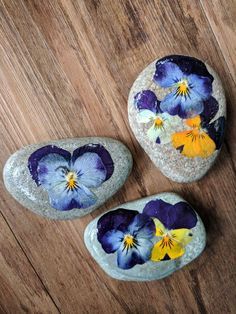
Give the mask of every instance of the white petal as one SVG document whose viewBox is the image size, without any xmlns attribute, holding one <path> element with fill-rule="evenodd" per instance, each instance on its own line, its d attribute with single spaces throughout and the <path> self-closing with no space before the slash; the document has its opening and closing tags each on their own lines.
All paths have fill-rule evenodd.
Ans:
<svg viewBox="0 0 236 314">
<path fill-rule="evenodd" d="M 156 141 L 157 137 L 159 137 L 159 136 L 161 132 L 161 128 L 159 128 L 155 127 L 154 123 L 149 130 L 148 129 L 147 135 L 151 141 Z"/>
<path fill-rule="evenodd" d="M 160 144 L 166 144 L 171 142 L 171 132 L 163 130 L 160 134 L 159 136 L 160 140 Z"/>
<path fill-rule="evenodd" d="M 141 123 L 147 123 L 151 121 L 156 118 L 156 114 L 149 110 L 144 109 L 146 110 L 141 110 L 138 115 L 138 122 Z"/>
</svg>

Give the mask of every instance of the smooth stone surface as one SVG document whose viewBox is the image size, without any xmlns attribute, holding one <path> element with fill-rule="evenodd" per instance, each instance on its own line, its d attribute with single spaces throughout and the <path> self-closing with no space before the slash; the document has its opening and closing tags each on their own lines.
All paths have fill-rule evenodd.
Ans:
<svg viewBox="0 0 236 314">
<path fill-rule="evenodd" d="M 97 238 L 98 231 L 97 226 L 98 221 L 104 214 L 90 222 L 88 226 L 86 227 L 84 235 L 84 240 L 87 248 L 92 256 L 96 261 L 108 275 L 116 279 L 131 281 L 148 281 L 161 279 L 170 275 L 174 272 L 180 269 L 191 262 L 201 254 L 205 247 L 206 243 L 206 235 L 204 226 L 201 219 L 195 211 L 194 212 L 197 218 L 197 222 L 194 228 L 191 229 L 193 237 L 190 243 L 185 246 L 185 253 L 177 259 L 154 262 L 149 260 L 143 264 L 137 264 L 129 269 L 122 269 L 117 266 L 117 252 L 109 254 L 105 252 Z M 123 204 L 111 210 L 110 212 L 120 208 L 124 209 L 135 210 L 141 213 L 147 203 L 153 200 L 162 200 L 173 205 L 179 202 L 184 202 L 187 204 L 181 197 L 173 193 L 162 193 Z M 156 243 L 160 240 L 158 238 L 154 243 Z"/>
<path fill-rule="evenodd" d="M 25 147 L 13 154 L 7 161 L 3 172 L 4 182 L 7 189 L 14 198 L 21 204 L 35 213 L 51 219 L 71 219 L 83 216 L 91 212 L 100 206 L 121 188 L 130 173 L 132 166 L 132 157 L 127 147 L 120 142 L 109 138 L 91 137 L 86 138 L 82 138 L 66 139 L 38 144 Z M 98 199 L 94 205 L 84 208 L 75 208 L 70 210 L 62 211 L 56 209 L 50 205 L 48 191 L 41 185 L 38 186 L 32 177 L 28 167 L 28 160 L 31 154 L 42 147 L 49 145 L 63 149 L 72 154 L 76 149 L 88 144 L 102 145 L 110 155 L 114 164 L 114 170 L 110 178 L 97 187 L 91 188 L 90 186 L 89 190 L 96 195 Z M 51 176 L 52 177 L 56 176 L 53 172 Z M 86 182 L 87 187 L 90 185 Z"/>
<path fill-rule="evenodd" d="M 226 113 L 226 101 L 222 84 L 216 72 L 207 64 L 203 65 L 214 79 L 212 85 L 212 92 L 208 99 L 204 103 L 204 111 L 200 115 L 202 123 L 201 130 L 208 134 L 214 135 L 215 142 L 208 139 L 208 152 L 204 151 L 206 147 L 206 140 L 200 139 L 202 145 L 199 152 L 199 145 L 196 149 L 196 140 L 193 138 L 194 148 L 188 141 L 188 149 L 193 156 L 186 156 L 187 146 L 182 146 L 183 138 L 178 134 L 173 142 L 173 134 L 189 130 L 197 130 L 196 125 L 194 129 L 192 121 L 191 126 L 187 124 L 187 120 L 183 117 L 183 113 L 179 111 L 182 118 L 178 116 L 174 110 L 179 108 L 174 108 L 171 113 L 176 115 L 170 117 L 167 112 L 168 118 L 164 117 L 164 129 L 166 129 L 169 137 L 163 136 L 163 142 L 157 144 L 155 138 L 150 138 L 147 133 L 154 121 L 150 118 L 150 123 L 140 123 L 140 113 L 145 106 L 140 105 L 140 100 L 150 104 L 153 100 L 150 95 L 149 99 L 145 99 L 137 96 L 138 94 L 148 90 L 154 93 L 154 95 L 158 100 L 156 107 L 162 107 L 165 111 L 168 106 L 171 107 L 175 101 L 173 96 L 171 102 L 163 101 L 170 92 L 177 89 L 175 87 L 165 88 L 161 87 L 159 83 L 165 74 L 162 68 L 154 78 L 156 67 L 157 59 L 144 69 L 135 81 L 130 91 L 128 102 L 128 113 L 130 126 L 136 138 L 150 158 L 163 174 L 174 181 L 183 183 L 190 182 L 201 179 L 212 166 L 219 153 L 223 137 Z M 207 118 L 211 121 L 203 121 L 203 117 L 206 113 Z M 218 112 L 213 108 L 216 104 L 218 107 Z M 173 60 L 169 55 L 166 60 Z M 199 109 L 199 105 L 195 105 L 195 108 Z M 186 88 L 183 84 L 181 88 Z M 216 149 L 211 148 L 215 145 Z M 184 142 L 187 143 L 187 137 Z M 180 75 L 176 72 L 176 76 Z M 188 79 L 188 75 L 184 77 Z M 169 85 L 165 81 L 165 85 Z"/>
</svg>

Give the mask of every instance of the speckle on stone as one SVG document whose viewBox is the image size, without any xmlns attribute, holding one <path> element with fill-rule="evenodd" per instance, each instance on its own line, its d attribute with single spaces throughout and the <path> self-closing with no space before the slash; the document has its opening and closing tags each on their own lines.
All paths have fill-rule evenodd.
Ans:
<svg viewBox="0 0 236 314">
<path fill-rule="evenodd" d="M 11 156 L 6 163 L 3 173 L 4 182 L 7 189 L 14 198 L 21 204 L 35 213 L 51 219 L 71 219 L 81 217 L 91 212 L 100 206 L 122 187 L 130 172 L 132 167 L 132 157 L 127 147 L 120 142 L 109 138 L 89 137 L 87 138 L 78 138 L 53 141 L 34 145 L 30 145 L 18 151 Z"/>
<path fill-rule="evenodd" d="M 128 113 L 130 125 L 135 137 L 154 163 L 164 175 L 175 181 L 183 183 L 195 181 L 201 179 L 212 166 L 219 153 L 222 144 L 225 126 L 226 110 L 226 104 L 224 92 L 221 81 L 216 73 L 210 66 L 195 58 L 177 55 L 173 55 L 154 61 L 144 69 L 135 81 L 130 92 L 128 102 Z"/>
<path fill-rule="evenodd" d="M 170 275 L 191 262 L 199 256 L 205 248 L 206 240 L 206 235 L 204 226 L 199 216 L 188 203 L 179 196 L 173 193 L 162 193 L 123 204 L 109 211 L 92 221 L 86 228 L 84 235 L 84 240 L 87 248 L 92 256 L 107 274 L 115 279 L 131 281 L 148 281 L 161 279 Z"/>
</svg>

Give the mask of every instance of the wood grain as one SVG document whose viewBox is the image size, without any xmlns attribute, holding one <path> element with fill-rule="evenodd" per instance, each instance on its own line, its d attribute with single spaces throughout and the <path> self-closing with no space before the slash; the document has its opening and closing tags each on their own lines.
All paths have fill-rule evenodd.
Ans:
<svg viewBox="0 0 236 314">
<path fill-rule="evenodd" d="M 123 0 L 119 1 L 97 0 L 24 0 L 0 0 L 0 128 L 1 132 L 0 159 L 2 167 L 11 153 L 25 145 L 59 138 L 96 135 L 113 137 L 122 141 L 130 148 L 134 158 L 134 168 L 124 187 L 100 209 L 85 217 L 72 221 L 53 221 L 38 217 L 21 206 L 7 193 L 1 182 L 0 188 L 1 198 L 0 203 L 1 215 L 0 312 L 15 313 L 158 313 L 236 313 L 235 274 L 236 241 L 235 232 L 236 215 L 235 206 L 235 193 L 236 129 L 234 121 L 236 117 L 235 60 L 235 1 L 185 1 Z M 181 185 L 168 180 L 152 164 L 135 139 L 128 126 L 126 103 L 129 90 L 138 73 L 154 59 L 172 53 L 188 54 L 206 61 L 218 72 L 223 81 L 228 102 L 228 129 L 224 145 L 218 161 L 206 177 L 197 183 Z M 122 282 L 109 278 L 91 258 L 83 243 L 83 233 L 86 226 L 97 215 L 120 203 L 164 191 L 176 191 L 194 205 L 203 219 L 208 233 L 208 245 L 203 254 L 194 262 L 172 276 L 161 281 L 142 283 Z"/>
</svg>

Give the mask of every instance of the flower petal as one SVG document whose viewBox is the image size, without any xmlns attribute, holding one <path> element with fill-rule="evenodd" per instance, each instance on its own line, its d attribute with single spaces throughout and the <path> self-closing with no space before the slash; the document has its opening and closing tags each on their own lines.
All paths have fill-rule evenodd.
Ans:
<svg viewBox="0 0 236 314">
<path fill-rule="evenodd" d="M 200 99 L 205 100 L 212 94 L 212 82 L 210 78 L 208 77 L 199 76 L 195 74 L 190 74 L 187 78 L 188 83 L 190 87 L 191 99 L 192 97 L 193 99 L 192 94 L 194 94 L 196 98 Z"/>
<path fill-rule="evenodd" d="M 195 74 L 199 76 L 202 76 L 210 78 L 212 82 L 214 80 L 213 76 L 209 73 L 204 63 L 198 59 L 192 57 L 180 55 L 170 55 L 161 59 L 156 63 L 158 64 L 162 64 L 166 62 L 171 62 L 176 64 L 180 69 L 182 71 L 184 76 L 187 76 L 191 74 Z"/>
<path fill-rule="evenodd" d="M 185 131 L 181 132 L 178 132 L 172 135 L 172 143 L 175 148 L 179 150 L 180 150 L 181 154 L 185 156 L 190 158 L 199 157 L 206 158 L 210 156 L 215 152 L 216 146 L 213 140 L 204 132 L 202 132 L 197 135 L 192 131 Z"/>
<path fill-rule="evenodd" d="M 217 150 L 220 149 L 224 138 L 225 124 L 225 117 L 222 116 L 210 124 L 205 127 L 210 137 L 214 142 Z"/>
<path fill-rule="evenodd" d="M 150 140 L 155 142 L 157 138 L 161 135 L 162 131 L 161 128 L 156 127 L 154 123 L 148 130 L 147 133 L 147 135 Z"/>
<path fill-rule="evenodd" d="M 183 77 L 183 73 L 181 70 L 175 63 L 166 61 L 167 62 L 157 62 L 156 65 L 156 69 L 153 80 L 162 87 L 165 88 L 173 86 L 176 82 L 180 81 Z"/>
<path fill-rule="evenodd" d="M 139 240 L 140 246 L 137 246 L 137 248 L 125 249 L 121 245 L 117 252 L 117 263 L 119 268 L 125 269 L 129 269 L 136 265 L 137 264 L 143 264 L 150 259 L 151 251 L 153 245 L 151 241 L 146 239 L 141 239 Z"/>
<path fill-rule="evenodd" d="M 155 235 L 158 237 L 162 237 L 167 231 L 164 226 L 159 219 L 155 218 L 153 220 L 155 224 L 156 231 Z"/>
<path fill-rule="evenodd" d="M 112 253 L 113 253 L 118 250 L 122 243 L 124 236 L 123 232 L 122 232 L 118 230 L 111 230 L 107 232 L 101 237 L 100 242 L 105 252 L 109 254 Z"/>
<path fill-rule="evenodd" d="M 137 121 L 140 123 L 148 123 L 156 118 L 156 114 L 150 110 L 144 109 L 145 110 L 141 110 L 138 115 Z"/>
<path fill-rule="evenodd" d="M 184 228 L 180 228 L 182 229 L 177 229 L 170 231 L 171 237 L 175 239 L 174 240 L 180 243 L 181 243 L 182 246 L 186 246 L 189 242 L 191 242 L 193 238 L 193 234 L 192 234 L 191 230 Z"/>
<path fill-rule="evenodd" d="M 147 203 L 142 212 L 153 218 L 157 218 L 164 226 L 168 230 L 185 228 L 190 229 L 196 225 L 197 221 L 197 217 L 195 212 L 189 204 L 185 202 L 180 202 L 173 205 L 158 199 L 157 200 L 153 200 Z"/>
<path fill-rule="evenodd" d="M 69 167 L 69 162 L 62 156 L 56 153 L 50 153 L 41 158 L 37 163 L 37 179 L 38 185 L 42 185 L 46 190 L 49 190 L 53 188 L 62 184 L 63 189 L 65 188 L 66 184 L 65 173 L 68 171 Z"/>
<path fill-rule="evenodd" d="M 48 189 L 49 198 L 51 206 L 57 209 L 57 210 L 64 211 L 71 210 L 75 208 L 87 208 L 95 204 L 97 199 L 96 195 L 85 187 L 79 187 L 75 190 L 70 190 L 66 189 L 62 184 L 60 186 L 56 186 L 49 190 Z"/>
<path fill-rule="evenodd" d="M 181 244 L 173 240 L 172 239 L 171 244 L 167 245 L 163 245 L 163 240 L 161 240 L 155 244 L 152 251 L 151 258 L 152 261 L 160 261 L 165 259 L 165 258 L 167 254 L 170 259 L 176 259 L 182 256 L 185 252 L 185 251 Z"/>
<path fill-rule="evenodd" d="M 128 227 L 128 232 L 132 235 L 137 235 L 138 238 L 148 238 L 146 239 L 153 237 L 153 236 L 155 232 L 155 225 L 153 221 L 148 215 L 144 214 L 137 214 L 134 218 L 133 220 Z"/>
<path fill-rule="evenodd" d="M 102 165 L 100 162 L 101 167 L 105 166 L 106 172 L 106 179 L 104 180 L 108 180 L 110 178 L 114 171 L 114 164 L 110 154 L 105 148 L 103 145 L 97 144 L 88 144 L 81 147 L 80 147 L 73 152 L 72 158 L 72 162 L 75 163 L 76 159 L 86 153 L 96 153 L 100 158 L 102 162 Z"/>
<path fill-rule="evenodd" d="M 138 213 L 138 211 L 119 208 L 113 211 L 108 212 L 101 216 L 98 221 L 97 226 L 98 231 L 97 236 L 99 242 L 104 234 L 110 230 L 114 230 L 127 231 L 127 229 L 129 225 L 134 218 Z"/>
<path fill-rule="evenodd" d="M 201 113 L 203 110 L 203 101 L 200 97 L 199 95 L 190 92 L 190 96 L 185 97 L 183 96 L 176 96 L 176 90 L 174 90 L 165 97 L 161 102 L 160 106 L 162 111 L 167 112 L 171 115 L 177 115 L 183 118 L 193 117 L 194 116 Z"/>
<path fill-rule="evenodd" d="M 58 155 L 58 160 L 64 160 L 68 162 L 70 161 L 71 155 L 69 152 L 56 146 L 52 145 L 49 145 L 42 147 L 31 154 L 28 160 L 28 167 L 31 174 L 32 178 L 36 183 L 38 185 L 40 185 L 38 177 L 38 164 L 40 160 L 50 154 L 53 154 Z"/>
<path fill-rule="evenodd" d="M 87 152 L 82 155 L 78 157 L 75 161 L 73 165 L 73 170 L 77 172 L 78 179 L 78 183 L 83 185 L 87 187 L 94 188 L 100 186 L 106 179 L 106 169 L 100 157 L 95 153 L 94 153 Z"/>
<path fill-rule="evenodd" d="M 149 110 L 155 113 L 161 112 L 160 111 L 160 102 L 157 98 L 154 92 L 150 90 L 144 90 L 135 95 L 134 100 L 135 106 L 136 106 L 138 110 Z"/>
<path fill-rule="evenodd" d="M 204 101 L 204 109 L 202 113 L 201 114 L 202 127 L 203 127 L 211 121 L 215 116 L 219 109 L 219 105 L 217 101 L 214 97 L 210 97 L 210 98 Z"/>
</svg>

